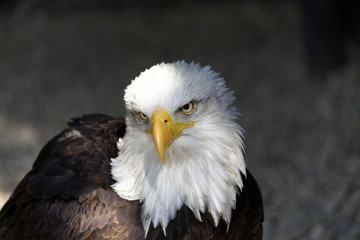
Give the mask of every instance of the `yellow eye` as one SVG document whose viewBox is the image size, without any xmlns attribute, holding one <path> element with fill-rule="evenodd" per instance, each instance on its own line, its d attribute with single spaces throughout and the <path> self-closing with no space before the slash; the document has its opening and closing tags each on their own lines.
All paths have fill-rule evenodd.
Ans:
<svg viewBox="0 0 360 240">
<path fill-rule="evenodd" d="M 195 108 L 195 104 L 194 102 L 190 102 L 186 104 L 179 109 L 183 114 L 188 114 L 192 113 Z"/>
<path fill-rule="evenodd" d="M 149 118 L 144 114 L 145 113 L 140 112 L 138 114 L 141 121 L 146 122 L 147 122 Z"/>
</svg>

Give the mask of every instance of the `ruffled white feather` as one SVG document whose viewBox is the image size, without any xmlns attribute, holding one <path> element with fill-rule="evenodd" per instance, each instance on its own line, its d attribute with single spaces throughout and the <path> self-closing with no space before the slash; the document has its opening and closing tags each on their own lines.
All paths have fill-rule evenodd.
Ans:
<svg viewBox="0 0 360 240">
<path fill-rule="evenodd" d="M 166 235 L 166 228 L 170 220 L 174 219 L 178 210 L 185 204 L 193 211 L 195 217 L 201 222 L 201 214 L 207 209 L 213 217 L 216 226 L 222 217 L 228 225 L 230 223 L 232 210 L 236 205 L 236 196 L 238 188 L 242 188 L 243 184 L 240 173 L 246 174 L 243 152 L 242 129 L 236 122 L 238 114 L 231 105 L 234 100 L 233 93 L 227 88 L 223 79 L 209 67 L 201 67 L 195 63 L 188 64 L 182 61 L 169 64 L 158 64 L 140 74 L 126 89 L 124 98 L 127 110 L 126 121 L 127 126 L 126 135 L 118 141 L 119 154 L 117 158 L 112 159 L 112 175 L 116 182 L 113 187 L 120 197 L 130 200 L 139 200 L 143 203 L 142 208 L 142 220 L 144 229 L 147 234 L 151 222 L 155 228 L 160 224 Z M 192 121 L 196 125 L 184 129 L 181 136 L 168 145 L 165 165 L 160 159 L 155 148 L 151 135 L 146 134 L 145 130 L 150 128 L 150 124 L 139 121 L 136 113 L 142 112 L 148 116 L 158 107 L 166 109 L 175 121 L 185 122 Z M 196 104 L 196 109 L 189 115 L 181 114 L 177 109 L 193 100 Z"/>
</svg>

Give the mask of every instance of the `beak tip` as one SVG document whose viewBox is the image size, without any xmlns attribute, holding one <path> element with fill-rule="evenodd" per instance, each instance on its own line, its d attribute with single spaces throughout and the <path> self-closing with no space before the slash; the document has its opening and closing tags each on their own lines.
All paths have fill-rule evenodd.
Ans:
<svg viewBox="0 0 360 240">
<path fill-rule="evenodd" d="M 166 158 L 165 152 L 161 152 L 163 153 L 159 153 L 160 158 L 163 164 L 165 164 L 165 160 L 166 162 L 165 158 Z"/>
</svg>

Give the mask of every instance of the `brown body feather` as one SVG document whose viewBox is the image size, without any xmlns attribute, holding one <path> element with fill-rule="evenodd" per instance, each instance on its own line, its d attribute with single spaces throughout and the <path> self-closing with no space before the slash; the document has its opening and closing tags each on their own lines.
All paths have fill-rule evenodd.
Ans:
<svg viewBox="0 0 360 240">
<path fill-rule="evenodd" d="M 103 115 L 87 115 L 69 122 L 69 127 L 49 142 L 40 153 L 32 169 L 19 184 L 11 197 L 0 212 L 0 239 L 144 239 L 144 232 L 141 220 L 141 204 L 137 201 L 128 201 L 121 198 L 112 190 L 111 186 L 114 182 L 110 172 L 110 158 L 116 157 L 118 153 L 116 143 L 119 137 L 123 137 L 125 133 L 125 122 L 123 118 L 117 119 Z M 175 219 L 170 222 L 166 230 L 166 238 L 160 226 L 154 229 L 151 225 L 146 239 L 233 239 L 250 240 L 262 238 L 263 209 L 260 189 L 248 170 L 247 177 L 243 176 L 244 187 L 238 194 L 236 207 L 233 211 L 229 229 L 222 219 L 216 228 L 209 212 L 202 213 L 202 222 L 196 220 L 190 209 L 184 205 L 177 213 Z"/>
</svg>

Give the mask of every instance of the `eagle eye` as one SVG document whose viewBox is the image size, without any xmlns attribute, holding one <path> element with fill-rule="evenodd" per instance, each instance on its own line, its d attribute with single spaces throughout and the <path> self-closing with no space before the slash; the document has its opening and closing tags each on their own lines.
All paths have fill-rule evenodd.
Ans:
<svg viewBox="0 0 360 240">
<path fill-rule="evenodd" d="M 181 113 L 185 114 L 189 114 L 192 113 L 195 108 L 195 103 L 191 101 L 191 102 L 188 103 L 184 105 L 179 109 Z"/>
<path fill-rule="evenodd" d="M 145 113 L 139 112 L 138 114 L 141 121 L 143 122 L 147 122 L 149 118 L 148 119 L 147 115 L 143 114 Z"/>
</svg>

